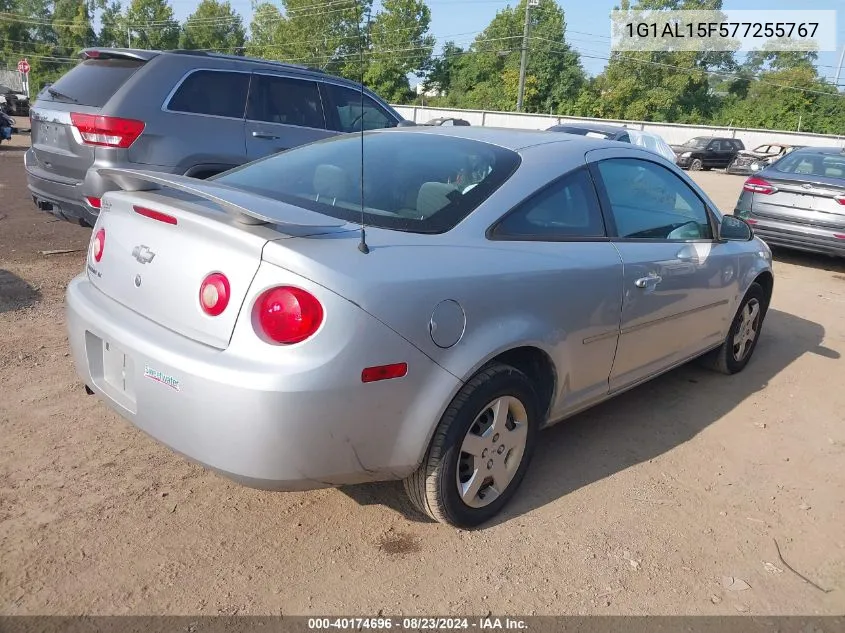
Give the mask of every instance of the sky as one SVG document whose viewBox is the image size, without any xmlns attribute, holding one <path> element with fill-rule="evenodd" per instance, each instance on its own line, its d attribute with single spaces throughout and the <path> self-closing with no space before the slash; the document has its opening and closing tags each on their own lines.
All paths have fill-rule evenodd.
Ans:
<svg viewBox="0 0 845 633">
<path fill-rule="evenodd" d="M 446 41 L 453 40 L 459 45 L 467 46 L 480 31 L 484 29 L 500 10 L 518 3 L 514 0 L 427 0 L 432 15 L 431 32 L 437 39 L 438 49 Z M 558 0 L 558 4 L 563 8 L 567 25 L 566 41 L 583 55 L 609 56 L 610 11 L 619 4 L 618 0 Z M 793 0 L 724 0 L 722 9 L 784 10 L 801 8 L 801 4 Z M 837 16 L 837 46 L 840 51 L 845 43 L 845 3 L 841 0 L 814 0 L 803 3 L 803 8 L 822 9 L 842 9 Z M 820 52 L 818 61 L 819 75 L 833 80 L 840 57 L 839 52 Z M 194 9 L 198 0 L 171 0 L 177 18 L 182 20 Z M 588 75 L 595 75 L 601 72 L 606 60 L 582 57 L 582 64 Z M 243 17 L 247 26 L 251 19 L 251 0 L 230 0 L 233 6 Z M 845 84 L 845 69 L 838 83 Z M 555 0 L 540 0 L 546 2 Z"/>
</svg>

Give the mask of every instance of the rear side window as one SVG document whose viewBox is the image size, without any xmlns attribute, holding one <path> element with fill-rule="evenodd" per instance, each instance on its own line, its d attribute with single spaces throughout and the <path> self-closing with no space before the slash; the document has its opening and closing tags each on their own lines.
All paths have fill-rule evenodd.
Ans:
<svg viewBox="0 0 845 633">
<path fill-rule="evenodd" d="M 250 93 L 247 116 L 249 120 L 325 129 L 325 121 L 317 83 L 311 81 L 275 76 L 256 74 L 253 78 L 253 83 Z"/>
<path fill-rule="evenodd" d="M 333 129 L 346 133 L 367 130 L 392 127 L 396 125 L 396 121 L 370 97 L 364 95 L 363 113 L 361 106 L 361 92 L 332 84 L 326 83 L 322 85 L 332 112 L 326 112 Z"/>
<path fill-rule="evenodd" d="M 582 168 L 556 181 L 503 218 L 493 230 L 493 235 L 498 238 L 527 238 L 550 241 L 559 239 L 601 237 L 605 236 L 605 229 L 599 204 L 592 181 L 586 168 Z"/>
<path fill-rule="evenodd" d="M 52 92 L 48 89 L 43 91 L 39 96 L 39 100 L 44 100 L 75 103 L 81 105 L 97 107 L 103 107 L 118 90 L 145 62 L 137 60 L 119 60 L 115 59 L 103 60 L 88 59 L 82 62 L 64 75 L 50 87 Z"/>
<path fill-rule="evenodd" d="M 169 102 L 167 109 L 172 111 L 243 119 L 244 115 L 250 78 L 249 73 L 236 73 L 224 71 L 200 70 L 192 73 L 181 83 Z"/>
</svg>

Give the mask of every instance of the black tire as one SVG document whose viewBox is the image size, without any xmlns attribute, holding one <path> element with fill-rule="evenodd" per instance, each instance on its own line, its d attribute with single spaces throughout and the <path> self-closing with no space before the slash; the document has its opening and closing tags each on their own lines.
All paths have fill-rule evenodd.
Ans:
<svg viewBox="0 0 845 633">
<path fill-rule="evenodd" d="M 486 522 L 499 513 L 513 496 L 521 483 L 533 455 L 537 434 L 541 421 L 537 396 L 528 377 L 522 372 L 511 366 L 493 362 L 484 368 L 462 387 L 443 415 L 421 464 L 416 471 L 404 480 L 405 490 L 416 508 L 433 519 L 460 528 L 474 528 Z M 527 426 L 526 442 L 521 460 L 513 477 L 498 497 L 487 505 L 477 508 L 471 507 L 464 502 L 458 491 L 458 472 L 461 462 L 464 438 L 490 403 L 503 396 L 515 397 L 525 407 Z"/>
<path fill-rule="evenodd" d="M 690 163 L 689 170 L 694 171 L 698 171 L 702 170 L 703 166 L 703 162 L 699 159 L 695 159 Z"/>
<path fill-rule="evenodd" d="M 714 370 L 727 375 L 735 374 L 743 370 L 750 360 L 753 354 L 762 332 L 762 328 L 768 305 L 768 299 L 762 287 L 755 282 L 751 284 L 736 313 L 726 337 L 721 346 L 707 355 L 704 359 L 707 366 Z M 750 345 L 741 358 L 737 358 L 735 354 L 734 340 L 742 324 L 742 316 L 747 306 L 755 301 L 759 308 L 759 312 L 756 318 L 756 334 Z"/>
</svg>

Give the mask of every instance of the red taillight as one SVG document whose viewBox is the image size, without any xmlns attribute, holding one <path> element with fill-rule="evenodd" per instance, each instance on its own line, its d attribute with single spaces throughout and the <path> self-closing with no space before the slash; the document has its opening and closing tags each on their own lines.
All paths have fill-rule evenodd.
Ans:
<svg viewBox="0 0 845 633">
<path fill-rule="evenodd" d="M 168 214 L 144 207 L 133 205 L 133 210 L 140 215 L 172 225 L 177 225 L 177 218 Z"/>
<path fill-rule="evenodd" d="M 200 287 L 199 296 L 199 302 L 204 312 L 210 316 L 219 316 L 226 308 L 230 299 L 230 285 L 226 276 L 221 273 L 212 273 L 205 278 Z"/>
<path fill-rule="evenodd" d="M 750 219 L 746 218 L 745 220 L 747 224 L 751 225 L 755 225 L 759 222 L 758 221 L 754 219 Z"/>
<path fill-rule="evenodd" d="M 105 231 L 102 227 L 95 235 L 92 247 L 92 252 L 95 262 L 100 262 L 102 258 L 104 250 L 106 236 Z"/>
<path fill-rule="evenodd" d="M 282 344 L 291 344 L 304 341 L 315 333 L 323 322 L 323 309 L 319 301 L 307 291 L 294 287 L 276 287 L 266 291 L 260 296 L 255 305 L 257 322 L 262 333 L 272 341 Z"/>
<path fill-rule="evenodd" d="M 404 377 L 407 373 L 407 362 L 365 368 L 362 372 L 361 381 L 365 383 L 389 379 Z"/>
<path fill-rule="evenodd" d="M 85 144 L 121 148 L 129 148 L 144 130 L 145 125 L 143 121 L 98 115 L 78 113 L 71 113 L 70 117 L 74 127 L 78 130 Z"/>
<path fill-rule="evenodd" d="M 768 195 L 775 193 L 778 190 L 770 183 L 762 178 L 752 177 L 746 180 L 743 186 L 743 189 L 748 192 L 757 193 Z"/>
<path fill-rule="evenodd" d="M 836 196 L 834 199 L 841 205 L 845 205 L 845 196 Z"/>
<path fill-rule="evenodd" d="M 86 200 L 91 207 L 99 209 L 101 208 L 101 199 L 97 197 L 87 196 L 86 195 Z"/>
<path fill-rule="evenodd" d="M 845 240 L 845 234 L 834 234 L 834 236 L 836 239 L 840 239 Z"/>
</svg>

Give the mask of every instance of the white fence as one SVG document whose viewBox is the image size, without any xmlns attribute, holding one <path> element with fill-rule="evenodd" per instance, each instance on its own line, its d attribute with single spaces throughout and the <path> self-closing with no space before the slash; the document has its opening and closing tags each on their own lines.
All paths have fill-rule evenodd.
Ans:
<svg viewBox="0 0 845 633">
<path fill-rule="evenodd" d="M 545 129 L 553 125 L 569 122 L 598 122 L 615 124 L 658 134 L 670 144 L 681 144 L 691 138 L 698 136 L 714 136 L 740 138 L 748 150 L 765 143 L 780 143 L 796 145 L 845 147 L 845 138 L 839 136 L 744 128 L 731 128 L 668 123 L 660 123 L 556 116 L 518 113 L 475 110 L 456 110 L 416 106 L 393 106 L 405 119 L 420 123 L 439 117 L 457 117 L 468 121 L 471 125 L 525 129 Z"/>
</svg>

